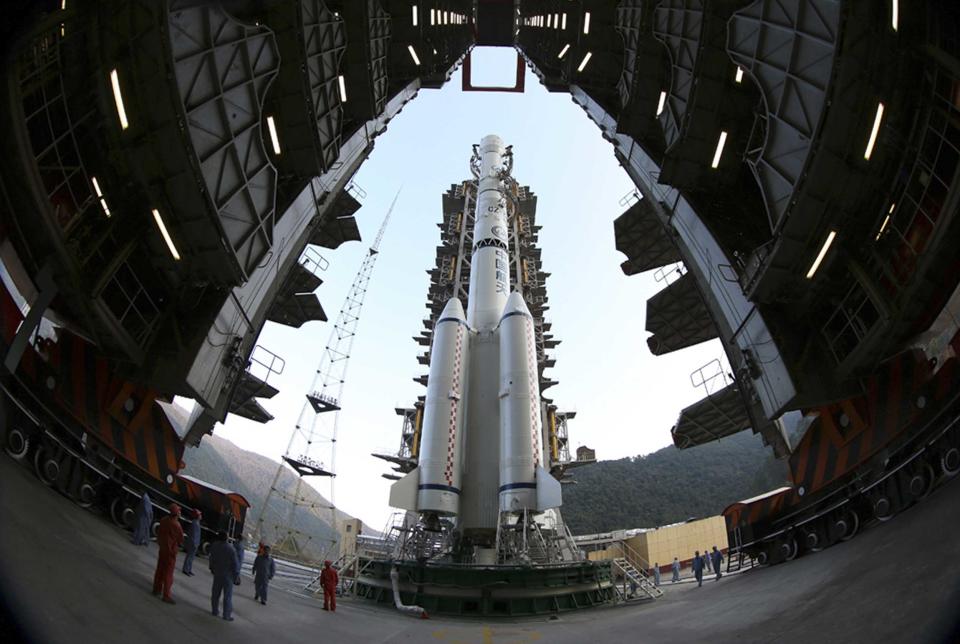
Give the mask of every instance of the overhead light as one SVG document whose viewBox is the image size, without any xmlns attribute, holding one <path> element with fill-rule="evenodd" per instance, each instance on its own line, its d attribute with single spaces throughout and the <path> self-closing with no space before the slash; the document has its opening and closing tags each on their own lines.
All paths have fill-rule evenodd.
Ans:
<svg viewBox="0 0 960 644">
<path fill-rule="evenodd" d="M 562 59 L 563 57 L 569 49 L 571 44 L 567 43 L 562 49 L 558 55 L 558 59 Z"/>
<path fill-rule="evenodd" d="M 743 78 L 744 73 L 742 68 L 738 66 L 736 72 L 735 79 L 736 83 L 741 83 Z"/>
<path fill-rule="evenodd" d="M 546 18 L 546 25 L 548 28 L 551 27 L 552 15 L 550 14 L 548 14 Z"/>
<path fill-rule="evenodd" d="M 96 177 L 91 177 L 91 181 L 99 201 L 101 207 L 108 219 L 111 215 L 111 214 L 104 197 Z"/>
<path fill-rule="evenodd" d="M 567 17 L 567 13 L 563 13 L 562 16 L 561 27 L 562 31 L 566 29 Z"/>
<path fill-rule="evenodd" d="M 810 279 L 816 273 L 819 267 L 836 236 L 836 231 L 831 230 L 828 235 L 816 258 L 807 273 L 805 278 Z"/>
<path fill-rule="evenodd" d="M 437 52 L 436 48 L 434 48 L 433 47 L 432 52 L 435 56 L 437 53 Z"/>
<path fill-rule="evenodd" d="M 879 240 L 887 226 L 891 218 L 889 214 L 886 215 L 878 232 L 874 240 Z"/>
<path fill-rule="evenodd" d="M 343 75 L 339 75 L 338 79 L 339 87 L 339 91 L 341 103 L 345 103 L 347 101 L 347 97 L 345 85 L 345 79 Z"/>
<path fill-rule="evenodd" d="M 711 165 L 712 168 L 717 169 L 722 153 L 727 137 L 727 131 L 721 131 L 715 152 Z"/>
<path fill-rule="evenodd" d="M 180 260 L 180 256 L 173 242 L 161 216 L 157 209 L 153 209 L 152 212 L 154 219 L 164 239 L 171 254 L 175 260 Z"/>
<path fill-rule="evenodd" d="M 271 141 L 275 154 L 279 156 L 281 152 L 280 144 L 273 116 L 267 116 L 267 123 Z"/>
<path fill-rule="evenodd" d="M 892 214 L 896 206 L 896 202 L 891 204 L 891 205 L 886 216 L 885 217 L 877 234 L 874 240 L 879 240 L 886 228 L 889 223 Z"/>
<path fill-rule="evenodd" d="M 658 117 L 663 111 L 667 94 L 665 91 L 661 91 L 659 99 L 656 114 Z"/>
<path fill-rule="evenodd" d="M 66 0 L 61 0 L 61 10 L 65 10 L 66 8 Z"/>
<path fill-rule="evenodd" d="M 408 50 L 415 64 L 415 65 L 419 66 L 421 64 L 419 59 L 412 45 L 408 45 Z"/>
<path fill-rule="evenodd" d="M 864 159 L 869 160 L 872 154 L 883 115 L 884 107 L 882 102 L 878 104 L 872 129 L 864 154 Z"/>
<path fill-rule="evenodd" d="M 416 5 L 412 5 L 412 23 L 413 27 L 418 25 L 418 6 Z"/>
<path fill-rule="evenodd" d="M 126 130 L 129 127 L 119 83 L 118 73 L 116 69 L 113 69 L 110 73 L 111 84 L 117 110 L 122 130 Z"/>
<path fill-rule="evenodd" d="M 553 22 L 555 30 L 560 28 L 560 24 L 559 20 L 560 20 L 559 14 L 554 14 L 554 18 Z"/>
<path fill-rule="evenodd" d="M 577 69 L 578 72 L 582 72 L 586 66 L 592 55 L 592 52 L 587 52 Z"/>
<path fill-rule="evenodd" d="M 431 9 L 430 12 L 430 24 L 433 25 L 435 24 L 435 9 Z"/>
<path fill-rule="evenodd" d="M 583 34 L 589 34 L 590 22 L 590 12 L 585 12 L 584 17 L 584 21 Z"/>
<path fill-rule="evenodd" d="M 443 12 L 444 16 L 444 24 L 449 24 L 449 14 L 448 10 Z"/>
<path fill-rule="evenodd" d="M 898 0 L 891 0 L 891 22 L 893 30 L 896 31 L 898 30 L 898 24 L 899 4 Z"/>
</svg>

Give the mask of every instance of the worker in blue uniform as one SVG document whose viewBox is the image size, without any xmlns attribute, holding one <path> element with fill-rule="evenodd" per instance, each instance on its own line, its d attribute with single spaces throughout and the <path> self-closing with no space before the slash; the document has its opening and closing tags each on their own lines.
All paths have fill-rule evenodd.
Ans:
<svg viewBox="0 0 960 644">
<path fill-rule="evenodd" d="M 135 545 L 148 545 L 150 536 L 150 529 L 153 519 L 153 514 L 152 503 L 147 492 L 143 492 L 137 511 L 135 528 L 133 533 L 132 542 Z"/>
<path fill-rule="evenodd" d="M 201 533 L 201 512 L 195 509 L 192 513 L 192 520 L 187 530 L 184 547 L 185 551 L 185 556 L 182 571 L 186 576 L 193 576 L 192 565 L 198 548 L 200 543 Z"/>
<path fill-rule="evenodd" d="M 717 546 L 713 546 L 711 557 L 714 571 L 716 575 L 716 580 L 719 580 L 722 576 L 720 570 L 720 566 L 723 561 L 722 553 L 718 550 Z"/>
<path fill-rule="evenodd" d="M 653 571 L 655 586 L 660 586 L 660 568 L 658 563 L 654 563 Z"/>
<path fill-rule="evenodd" d="M 234 541 L 233 546 L 237 556 L 238 564 L 237 572 L 233 583 L 239 586 L 241 582 L 240 573 L 244 559 L 245 550 L 243 536 L 241 535 Z"/>
<path fill-rule="evenodd" d="M 213 582 L 211 596 L 212 615 L 218 616 L 221 592 L 223 596 L 223 620 L 233 621 L 232 610 L 232 597 L 234 581 L 239 574 L 240 564 L 235 550 L 227 541 L 227 536 L 226 532 L 219 532 L 215 543 L 210 547 L 209 564 L 210 571 L 213 575 Z"/>
<path fill-rule="evenodd" d="M 672 564 L 672 583 L 680 582 L 680 563 L 677 557 L 675 557 Z"/>
<path fill-rule="evenodd" d="M 692 562 L 694 575 L 698 583 L 698 587 L 702 586 L 702 582 L 705 559 L 700 556 L 700 551 L 696 551 Z"/>
<path fill-rule="evenodd" d="M 255 593 L 255 601 L 259 600 L 261 604 L 265 605 L 267 600 L 268 584 L 275 574 L 275 561 L 271 555 L 269 546 L 263 546 L 262 550 L 256 557 L 253 564 L 253 569 Z"/>
</svg>

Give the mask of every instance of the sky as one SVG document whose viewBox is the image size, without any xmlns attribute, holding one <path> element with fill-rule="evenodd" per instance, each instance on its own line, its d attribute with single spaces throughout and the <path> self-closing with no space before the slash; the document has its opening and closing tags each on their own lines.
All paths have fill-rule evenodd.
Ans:
<svg viewBox="0 0 960 644">
<path fill-rule="evenodd" d="M 283 373 L 269 380 L 281 393 L 261 403 L 276 419 L 264 425 L 231 415 L 214 432 L 242 447 L 278 461 L 286 449 L 337 314 L 395 193 L 402 188 L 382 244 L 362 313 L 342 396 L 336 459 L 335 502 L 339 508 L 380 530 L 390 518 L 388 464 L 369 455 L 375 451 L 397 452 L 400 444 L 401 419 L 393 409 L 410 406 L 426 389 L 411 380 L 427 372 L 415 359 L 424 350 L 411 339 L 420 333 L 427 310 L 428 270 L 434 266 L 441 216 L 441 195 L 453 184 L 469 178 L 470 147 L 487 134 L 498 134 L 514 151 L 514 177 L 536 193 L 542 255 L 553 335 L 562 343 L 550 352 L 557 364 L 546 375 L 560 382 L 545 393 L 563 410 L 578 412 L 569 427 L 571 452 L 581 445 L 592 447 L 601 461 L 641 455 L 671 444 L 670 430 L 682 408 L 705 396 L 690 382 L 690 373 L 724 354 L 717 339 L 658 358 L 646 346 L 645 301 L 663 287 L 651 272 L 627 278 L 619 267 L 625 256 L 615 250 L 613 222 L 626 208 L 619 202 L 635 188 L 597 128 L 566 93 L 549 93 L 527 69 L 525 93 L 462 93 L 459 69 L 441 90 L 422 90 L 388 126 L 354 180 L 367 193 L 356 216 L 364 242 L 348 242 L 336 250 L 318 249 L 330 262 L 317 293 L 330 321 L 309 323 L 297 330 L 267 321 L 258 343 L 287 361 Z M 512 85 L 516 53 L 511 49 L 478 48 L 474 54 L 473 85 Z M 328 485 L 316 486 L 328 498 Z"/>
</svg>

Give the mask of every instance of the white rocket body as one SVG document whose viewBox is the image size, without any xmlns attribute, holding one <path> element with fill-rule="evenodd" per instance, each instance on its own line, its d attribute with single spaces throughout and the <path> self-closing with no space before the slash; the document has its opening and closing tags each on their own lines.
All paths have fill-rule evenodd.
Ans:
<svg viewBox="0 0 960 644">
<path fill-rule="evenodd" d="M 502 315 L 499 328 L 500 340 L 500 438 L 499 499 L 501 512 L 537 509 L 536 468 L 540 466 L 541 453 L 540 442 L 542 428 L 541 424 L 540 399 L 533 319 L 520 293 L 514 292 L 510 296 Z"/>
<path fill-rule="evenodd" d="M 459 507 L 462 439 L 464 418 L 463 398 L 469 351 L 468 332 L 461 303 L 456 299 L 450 299 L 435 326 L 427 393 L 424 408 L 419 457 L 418 510 L 435 512 L 446 515 L 456 515 Z"/>
<path fill-rule="evenodd" d="M 390 505 L 408 510 L 460 516 L 464 528 L 496 528 L 497 512 L 541 511 L 561 505 L 560 484 L 543 467 L 541 405 L 533 319 L 520 292 L 510 294 L 506 187 L 503 180 L 505 147 L 499 136 L 484 136 L 479 147 L 480 164 L 466 321 L 459 300 L 449 300 L 435 327 L 420 443 L 419 466 L 391 487 Z"/>
</svg>

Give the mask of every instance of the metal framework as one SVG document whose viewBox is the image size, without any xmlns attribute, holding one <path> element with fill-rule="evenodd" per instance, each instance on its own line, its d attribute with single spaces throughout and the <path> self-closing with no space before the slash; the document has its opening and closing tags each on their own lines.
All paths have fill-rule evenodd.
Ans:
<svg viewBox="0 0 960 644">
<path fill-rule="evenodd" d="M 277 470 L 257 519 L 258 539 L 274 541 L 274 551 L 299 560 L 309 560 L 304 548 L 315 537 L 300 530 L 294 524 L 297 508 L 304 507 L 314 510 L 329 510 L 329 524 L 334 532 L 324 556 L 332 551 L 337 543 L 335 494 L 336 454 L 339 415 L 349 360 L 358 329 L 362 309 L 369 284 L 379 253 L 379 247 L 400 191 L 398 191 L 386 214 L 378 232 L 363 261 L 343 304 L 326 345 L 297 422 L 291 434 L 287 449 Z M 302 493 L 305 476 L 323 477 L 329 481 L 328 497 L 329 505 L 321 506 L 306 499 Z M 266 513 L 274 496 L 287 504 L 285 519 L 271 526 L 267 526 Z M 299 475 L 292 494 L 280 484 L 285 463 Z"/>
</svg>

